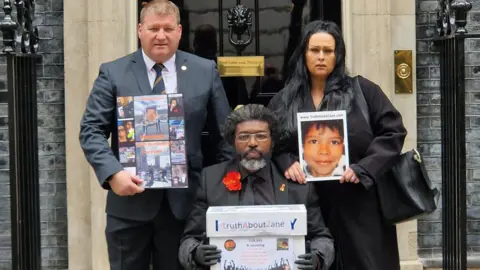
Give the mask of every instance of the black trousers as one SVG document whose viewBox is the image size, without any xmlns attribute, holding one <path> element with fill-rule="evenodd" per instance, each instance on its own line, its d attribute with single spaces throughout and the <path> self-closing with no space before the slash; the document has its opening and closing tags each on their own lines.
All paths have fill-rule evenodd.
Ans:
<svg viewBox="0 0 480 270">
<path fill-rule="evenodd" d="M 154 270 L 179 270 L 183 269 L 178 262 L 178 251 L 180 238 L 183 232 L 185 222 L 176 219 L 172 213 L 168 201 L 167 196 L 163 196 L 161 209 L 153 220 L 144 222 L 122 219 L 107 215 L 106 237 L 107 241 L 109 261 L 111 270 L 149 270 L 151 263 Z"/>
</svg>

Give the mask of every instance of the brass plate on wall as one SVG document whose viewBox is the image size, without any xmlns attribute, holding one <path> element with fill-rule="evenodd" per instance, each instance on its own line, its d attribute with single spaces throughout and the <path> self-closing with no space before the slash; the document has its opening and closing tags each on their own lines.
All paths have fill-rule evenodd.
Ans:
<svg viewBox="0 0 480 270">
<path fill-rule="evenodd" d="M 413 79 L 412 54 L 412 50 L 394 50 L 394 63 L 395 71 L 394 69 L 395 81 L 395 93 L 402 94 L 413 94 Z"/>
<path fill-rule="evenodd" d="M 226 57 L 217 57 L 217 64 L 220 76 L 223 77 L 229 77 L 236 76 L 249 77 L 264 76 L 264 56 L 230 56 Z"/>
</svg>

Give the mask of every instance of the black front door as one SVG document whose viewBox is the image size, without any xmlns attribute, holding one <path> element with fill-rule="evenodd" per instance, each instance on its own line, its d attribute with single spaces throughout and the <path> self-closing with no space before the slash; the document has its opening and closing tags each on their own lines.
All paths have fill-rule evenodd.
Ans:
<svg viewBox="0 0 480 270">
<path fill-rule="evenodd" d="M 218 56 L 264 56 L 264 75 L 257 77 L 232 77 L 222 76 L 222 82 L 232 110 L 239 104 L 258 103 L 267 105 L 272 96 L 283 88 L 285 78 L 288 76 L 287 64 L 300 39 L 302 27 L 310 21 L 320 19 L 331 20 L 341 25 L 341 0 L 180 0 L 172 0 L 180 8 L 181 21 L 183 32 L 179 49 L 216 61 Z M 238 26 L 243 23 L 250 28 L 251 42 L 244 48 L 235 44 L 238 39 L 245 41 L 249 39 L 248 30 L 241 36 L 235 35 L 231 36 L 229 27 L 232 23 Z M 214 143 L 209 141 L 208 132 L 203 132 L 203 141 L 204 165 L 207 166 L 215 163 L 215 156 L 211 150 Z M 146 1 L 139 0 L 139 11 L 141 8 L 141 3 Z"/>
</svg>

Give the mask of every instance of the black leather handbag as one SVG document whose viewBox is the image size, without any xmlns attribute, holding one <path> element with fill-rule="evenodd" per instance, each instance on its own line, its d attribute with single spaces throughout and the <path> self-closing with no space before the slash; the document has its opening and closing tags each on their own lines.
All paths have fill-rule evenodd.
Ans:
<svg viewBox="0 0 480 270">
<path fill-rule="evenodd" d="M 415 148 L 399 155 L 392 168 L 388 170 L 382 179 L 376 182 L 377 186 L 377 191 L 380 203 L 380 207 L 385 220 L 391 224 L 395 224 L 415 219 L 433 212 L 437 209 L 438 196 L 439 192 L 437 188 L 433 188 L 430 180 L 426 171 L 424 163 L 420 154 Z M 358 81 L 358 77 L 353 78 L 353 86 L 357 103 L 363 115 L 371 129 L 369 113 L 369 108 L 364 96 L 363 92 Z"/>
</svg>

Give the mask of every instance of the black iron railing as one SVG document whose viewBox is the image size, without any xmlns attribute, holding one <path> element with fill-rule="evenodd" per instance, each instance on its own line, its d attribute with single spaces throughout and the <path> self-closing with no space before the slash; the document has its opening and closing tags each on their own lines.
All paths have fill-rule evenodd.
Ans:
<svg viewBox="0 0 480 270">
<path fill-rule="evenodd" d="M 442 198 L 443 258 L 443 269 L 454 270 L 467 270 L 466 226 L 466 160 L 465 117 L 465 40 L 475 35 L 468 35 L 465 29 L 467 14 L 472 7 L 471 3 L 464 0 L 440 0 L 437 19 L 437 26 L 438 36 L 434 42 L 440 54 L 441 88 L 442 170 Z"/>
<path fill-rule="evenodd" d="M 12 19 L 12 1 L 4 0 L 3 8 L 5 15 L 0 24 L 0 29 L 3 35 L 3 56 L 7 58 L 7 79 L 8 91 L 0 97 L 2 102 L 8 102 L 9 118 L 8 122 L 9 128 L 10 181 L 11 211 L 12 264 L 12 270 L 41 270 L 40 237 L 39 184 L 38 161 L 37 105 L 36 82 L 36 65 L 39 59 L 36 53 L 38 46 L 38 29 L 32 25 L 34 14 L 34 0 L 14 1 L 16 9 L 16 18 Z"/>
</svg>

